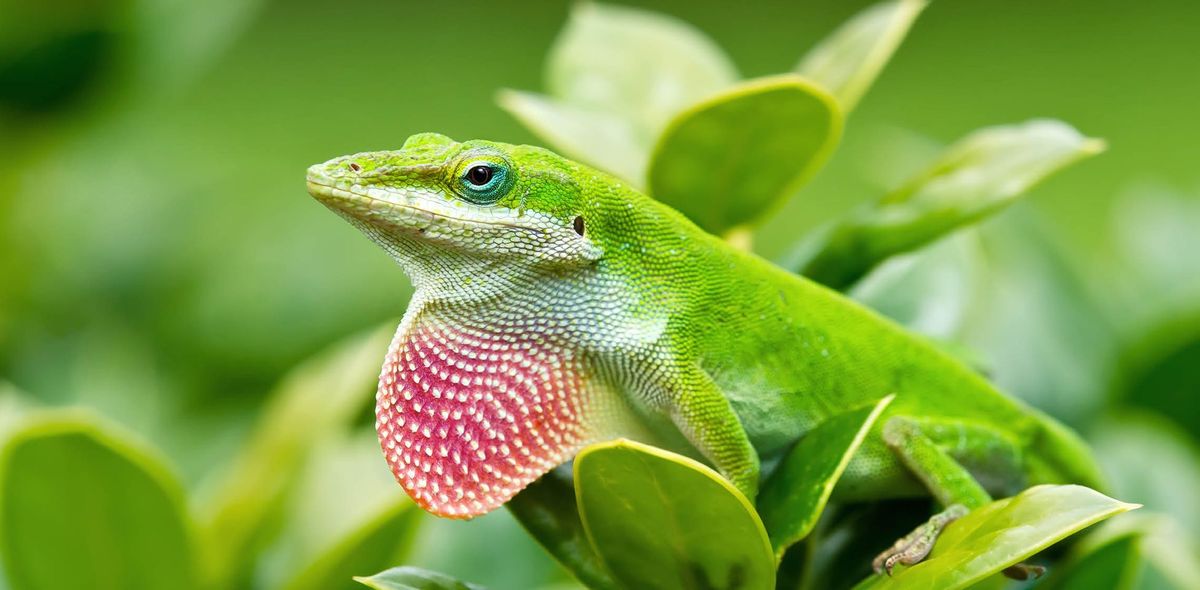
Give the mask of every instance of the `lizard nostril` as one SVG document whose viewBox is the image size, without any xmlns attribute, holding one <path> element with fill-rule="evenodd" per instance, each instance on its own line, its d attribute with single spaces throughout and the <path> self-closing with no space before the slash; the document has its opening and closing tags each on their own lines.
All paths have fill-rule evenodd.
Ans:
<svg viewBox="0 0 1200 590">
<path fill-rule="evenodd" d="M 351 162 L 348 166 L 352 171 L 356 172 L 356 173 L 361 171 L 361 167 L 358 163 Z"/>
</svg>

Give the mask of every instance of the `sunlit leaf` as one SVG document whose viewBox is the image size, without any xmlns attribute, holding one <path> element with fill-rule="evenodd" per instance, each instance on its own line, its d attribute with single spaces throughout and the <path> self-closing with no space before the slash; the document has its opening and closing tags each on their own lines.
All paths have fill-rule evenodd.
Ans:
<svg viewBox="0 0 1200 590">
<path fill-rule="evenodd" d="M 635 186 L 642 186 L 648 157 L 650 140 L 640 136 L 630 121 L 612 113 L 575 106 L 552 97 L 522 91 L 504 90 L 497 95 L 498 104 L 542 139 L 567 156 L 614 174 Z"/>
<path fill-rule="evenodd" d="M 819 518 L 837 481 L 868 432 L 894 396 L 887 396 L 876 404 L 833 416 L 809 431 L 789 452 L 764 485 L 758 499 L 758 510 L 777 556 L 781 556 L 787 547 L 807 536 Z"/>
<path fill-rule="evenodd" d="M 160 458 L 90 416 L 71 414 L 33 415 L 16 430 L 0 454 L 0 552 L 9 581 L 14 590 L 53 590 L 63 588 L 186 589 L 199 587 L 196 577 L 192 537 L 180 486 Z"/>
<path fill-rule="evenodd" d="M 342 431 L 367 404 L 391 333 L 391 327 L 384 327 L 348 340 L 300 366 L 287 376 L 274 393 L 247 445 L 230 468 L 215 496 L 205 506 L 206 572 L 214 581 L 226 581 L 244 575 L 244 570 L 261 547 L 266 526 L 280 513 L 282 499 L 304 461 L 324 436 Z"/>
<path fill-rule="evenodd" d="M 375 590 L 484 590 L 484 587 L 460 581 L 444 574 L 413 567 L 396 567 L 368 577 L 359 577 L 353 578 L 362 584 Z"/>
<path fill-rule="evenodd" d="M 512 514 L 538 542 L 581 581 L 594 590 L 612 589 L 619 588 L 604 568 L 599 556 L 588 540 L 578 511 L 574 488 L 568 472 L 554 470 L 528 486 L 505 505 Z"/>
<path fill-rule="evenodd" d="M 376 572 L 407 560 L 411 542 L 425 516 L 398 487 L 380 452 L 377 438 L 373 432 L 365 431 L 348 437 L 328 440 L 311 457 L 288 498 L 283 528 L 277 541 L 259 563 L 278 564 L 280 570 L 265 580 L 265 586 L 287 590 L 319 590 L 357 587 L 351 576 Z M 260 575 L 267 569 L 259 565 Z"/>
<path fill-rule="evenodd" d="M 1118 501 L 1085 487 L 1074 485 L 1041 485 L 1029 489 L 1014 497 L 999 500 L 975 510 L 947 527 L 926 560 L 911 567 L 898 569 L 892 577 L 880 574 L 870 577 L 855 588 L 861 589 L 899 590 L 936 588 L 944 590 L 963 588 L 983 580 L 1037 553 L 1079 530 L 1137 506 Z"/>
<path fill-rule="evenodd" d="M 1065 123 L 1049 120 L 1035 120 L 1023 124 L 985 128 L 970 135 L 950 147 L 933 165 L 881 199 L 827 228 L 805 246 L 799 270 L 802 274 L 834 288 L 845 289 L 885 259 L 923 246 L 958 228 L 978 221 L 1008 206 L 1040 181 L 1069 164 L 1100 152 L 1105 145 L 1098 140 L 1087 138 Z"/>
<path fill-rule="evenodd" d="M 642 444 L 621 440 L 589 446 L 575 458 L 575 482 L 580 512 L 587 534 L 608 569 L 623 587 L 652 589 L 703 588 L 740 588 L 753 589 L 773 587 L 775 560 L 764 529 L 748 500 L 715 471 L 691 459 Z"/>
<path fill-rule="evenodd" d="M 874 5 L 857 14 L 806 54 L 796 68 L 798 73 L 818 83 L 831 92 L 846 112 L 851 111 L 868 89 L 903 40 L 912 24 L 928 3 L 924 0 L 895 0 Z"/>
<path fill-rule="evenodd" d="M 683 108 L 733 83 L 737 78 L 737 71 L 722 50 L 688 23 L 666 15 L 639 9 L 589 2 L 575 4 L 568 23 L 549 55 L 547 67 L 547 86 L 549 94 L 573 106 L 614 113 L 633 122 L 635 130 L 647 142 L 651 141 L 668 119 Z"/>
<path fill-rule="evenodd" d="M 839 139 L 843 116 L 828 94 L 798 76 L 786 75 L 747 82 L 692 107 L 675 118 L 661 136 L 650 161 L 648 176 L 650 195 L 680 211 L 709 232 L 723 235 L 738 227 L 758 222 L 794 193 L 824 163 Z"/>
<path fill-rule="evenodd" d="M 738 74 L 724 53 L 691 25 L 669 16 L 628 7 L 582 2 L 576 5 L 566 26 L 549 55 L 547 67 L 547 95 L 507 90 L 498 94 L 499 105 L 562 153 L 620 177 L 635 187 L 645 186 L 645 172 L 652 145 L 669 119 L 689 105 L 734 83 Z"/>
</svg>

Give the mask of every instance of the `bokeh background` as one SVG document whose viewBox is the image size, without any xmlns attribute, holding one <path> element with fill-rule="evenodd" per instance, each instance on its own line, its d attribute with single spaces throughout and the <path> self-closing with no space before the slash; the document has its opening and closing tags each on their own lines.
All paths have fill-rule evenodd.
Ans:
<svg viewBox="0 0 1200 590">
<path fill-rule="evenodd" d="M 397 147 L 416 131 L 529 144 L 537 140 L 493 103 L 500 87 L 540 90 L 543 58 L 568 15 L 569 3 L 310 1 L 0 0 L 0 383 L 0 414 L 38 406 L 86 406 L 163 450 L 193 498 L 209 496 L 245 444 L 279 379 L 330 344 L 400 317 L 410 292 L 408 281 L 386 255 L 306 195 L 302 177 L 306 166 L 344 153 Z M 1082 429 L 1099 448 L 1123 498 L 1169 513 L 1195 538 L 1200 528 L 1198 437 L 1200 433 L 1200 106 L 1200 12 L 1192 2 L 979 0 L 931 4 L 853 116 L 833 162 L 758 234 L 756 250 L 779 260 L 805 232 L 876 195 L 928 160 L 939 147 L 981 126 L 1054 116 L 1108 142 L 1109 151 L 1056 175 L 1001 217 L 894 267 L 857 295 L 933 336 L 964 345 L 1006 387 Z M 869 2 L 841 1 L 738 3 L 699 0 L 641 4 L 691 21 L 725 48 L 746 78 L 787 71 L 806 49 Z M 470 523 L 423 521 L 405 559 L 499 588 L 529 588 L 568 579 L 502 511 Z M 272 587 L 314 547 L 289 525 L 268 540 L 268 557 L 246 567 L 245 586 Z M 403 494 L 389 485 L 385 462 L 370 457 L 369 414 L 363 410 L 358 429 L 329 445 L 367 449 L 344 477 L 383 482 L 380 494 Z M 337 494 L 307 506 L 329 522 L 358 512 Z"/>
</svg>

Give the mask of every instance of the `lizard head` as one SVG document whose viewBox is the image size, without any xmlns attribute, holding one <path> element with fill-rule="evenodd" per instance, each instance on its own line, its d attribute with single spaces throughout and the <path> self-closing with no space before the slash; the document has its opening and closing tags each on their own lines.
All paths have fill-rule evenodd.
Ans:
<svg viewBox="0 0 1200 590">
<path fill-rule="evenodd" d="M 444 136 L 428 133 L 411 136 L 399 150 L 367 152 L 344 156 L 308 168 L 307 189 L 318 200 L 347 219 L 390 253 L 409 273 L 416 283 L 445 268 L 495 267 L 507 263 L 523 266 L 585 265 L 599 258 L 601 252 L 585 231 L 580 187 L 572 180 L 571 163 L 541 148 L 482 141 L 456 142 Z"/>
<path fill-rule="evenodd" d="M 565 331 L 564 325 L 589 326 L 592 320 L 574 322 L 554 314 L 578 308 L 571 299 L 557 299 L 570 281 L 588 275 L 601 258 L 604 226 L 630 211 L 611 194 L 579 186 L 601 178 L 597 173 L 540 148 L 479 141 L 457 142 L 433 133 L 410 137 L 400 150 L 359 153 L 310 167 L 307 176 L 309 193 L 378 243 L 404 267 L 417 289 L 410 311 L 385 360 L 377 394 L 376 425 L 384 454 L 398 482 L 421 507 L 444 517 L 471 518 L 500 506 L 536 478 L 566 460 L 591 437 L 594 424 L 602 421 L 583 382 L 585 370 L 573 347 L 580 333 Z M 522 313 L 496 312 L 490 306 L 516 299 Z"/>
</svg>

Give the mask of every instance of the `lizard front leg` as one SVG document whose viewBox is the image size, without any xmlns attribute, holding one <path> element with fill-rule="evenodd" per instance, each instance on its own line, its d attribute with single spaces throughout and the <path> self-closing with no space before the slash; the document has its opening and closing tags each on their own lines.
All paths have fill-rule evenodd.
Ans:
<svg viewBox="0 0 1200 590">
<path fill-rule="evenodd" d="M 742 425 L 727 398 L 707 374 L 693 364 L 680 373 L 668 386 L 669 391 L 666 411 L 671 420 L 684 436 L 716 467 L 719 472 L 752 501 L 756 496 L 759 480 L 759 458 Z"/>
</svg>

